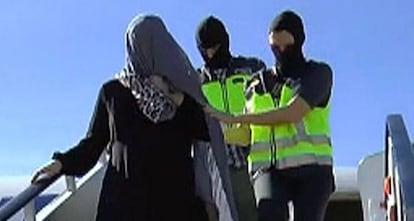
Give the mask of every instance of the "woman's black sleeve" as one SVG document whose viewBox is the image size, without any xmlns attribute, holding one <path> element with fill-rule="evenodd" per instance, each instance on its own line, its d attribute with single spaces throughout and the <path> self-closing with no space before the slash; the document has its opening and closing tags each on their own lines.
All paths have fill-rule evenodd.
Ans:
<svg viewBox="0 0 414 221">
<path fill-rule="evenodd" d="M 102 87 L 99 93 L 95 109 L 90 122 L 89 128 L 85 137 L 75 146 L 67 151 L 63 153 L 58 152 L 54 153 L 53 158 L 61 161 L 63 166 L 62 173 L 68 175 L 82 175 L 88 172 L 96 163 L 107 144 L 108 144 L 109 140 L 108 110 L 106 106 L 106 103 L 104 87 Z"/>
</svg>

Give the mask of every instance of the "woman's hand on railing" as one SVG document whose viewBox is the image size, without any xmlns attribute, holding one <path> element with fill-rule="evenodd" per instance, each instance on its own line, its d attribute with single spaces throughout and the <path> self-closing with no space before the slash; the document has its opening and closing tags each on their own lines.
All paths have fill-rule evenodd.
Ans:
<svg viewBox="0 0 414 221">
<path fill-rule="evenodd" d="M 32 185 L 33 184 L 37 184 L 49 179 L 57 175 L 61 172 L 62 167 L 62 163 L 58 160 L 54 160 L 44 166 L 40 169 L 36 171 L 31 180 Z"/>
</svg>

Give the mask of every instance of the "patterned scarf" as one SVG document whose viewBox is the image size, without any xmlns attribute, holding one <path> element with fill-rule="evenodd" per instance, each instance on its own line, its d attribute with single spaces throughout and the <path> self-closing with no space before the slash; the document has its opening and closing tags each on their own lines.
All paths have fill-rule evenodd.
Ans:
<svg viewBox="0 0 414 221">
<path fill-rule="evenodd" d="M 176 112 L 177 106 L 171 98 L 166 95 L 147 78 L 136 74 L 130 73 L 124 70 L 122 72 L 116 75 L 116 77 L 126 88 L 130 89 L 137 102 L 139 110 L 150 120 L 154 123 L 157 123 L 169 120 L 173 118 Z"/>
</svg>

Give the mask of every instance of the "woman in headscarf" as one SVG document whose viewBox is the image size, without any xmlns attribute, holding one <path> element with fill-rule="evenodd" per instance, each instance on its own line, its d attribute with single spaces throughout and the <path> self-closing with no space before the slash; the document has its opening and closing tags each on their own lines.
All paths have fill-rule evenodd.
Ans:
<svg viewBox="0 0 414 221">
<path fill-rule="evenodd" d="M 100 90 L 97 102 L 87 135 L 74 147 L 63 153 L 54 153 L 53 162 L 36 172 L 33 178 L 34 183 L 39 182 L 38 178 L 40 174 L 45 173 L 50 177 L 60 173 L 68 175 L 82 175 L 94 166 L 105 147 L 109 149 L 111 165 L 109 164 L 103 180 L 97 212 L 96 220 L 149 220 L 153 221 L 172 220 L 203 220 L 205 216 L 195 192 L 206 202 L 216 204 L 219 210 L 221 220 L 237 220 L 232 198 L 224 149 L 223 138 L 217 121 L 206 117 L 202 109 L 206 101 L 202 94 L 198 76 L 184 52 L 172 37 L 159 17 L 151 15 L 135 17 L 128 27 L 126 35 L 126 65 L 116 78 L 105 83 Z M 191 155 L 192 146 L 194 151 L 195 163 Z"/>
</svg>

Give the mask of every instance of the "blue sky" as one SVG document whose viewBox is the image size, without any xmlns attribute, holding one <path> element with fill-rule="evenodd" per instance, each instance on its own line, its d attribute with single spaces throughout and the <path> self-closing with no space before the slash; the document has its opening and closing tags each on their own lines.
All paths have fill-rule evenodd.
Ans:
<svg viewBox="0 0 414 221">
<path fill-rule="evenodd" d="M 410 131 L 414 131 L 414 103 L 413 72 L 410 68 L 413 62 L 414 16 L 412 12 L 413 4 L 408 0 L 395 0 L 391 3 L 383 0 L 314 1 L 241 1 L 227 0 L 193 1 L 189 0 L 171 1 L 160 0 L 142 1 L 79 0 L 65 1 L 44 0 L 40 1 L 24 0 L 0 1 L 0 175 L 21 175 L 28 174 L 49 160 L 53 150 L 64 150 L 76 144 L 86 131 L 100 85 L 114 75 L 124 65 L 124 31 L 130 19 L 139 13 L 153 12 L 162 16 L 168 27 L 188 54 L 195 66 L 201 65 L 201 59 L 194 43 L 194 30 L 200 20 L 211 13 L 219 17 L 226 23 L 231 36 L 231 48 L 233 53 L 260 57 L 269 65 L 273 64 L 273 58 L 267 44 L 267 28 L 273 17 L 283 9 L 292 9 L 301 14 L 304 20 L 307 35 L 304 50 L 308 57 L 328 62 L 334 70 L 334 89 L 331 112 L 331 126 L 335 152 L 335 164 L 342 166 L 356 166 L 359 160 L 366 155 L 383 149 L 385 118 L 388 113 L 402 113 Z"/>
</svg>

